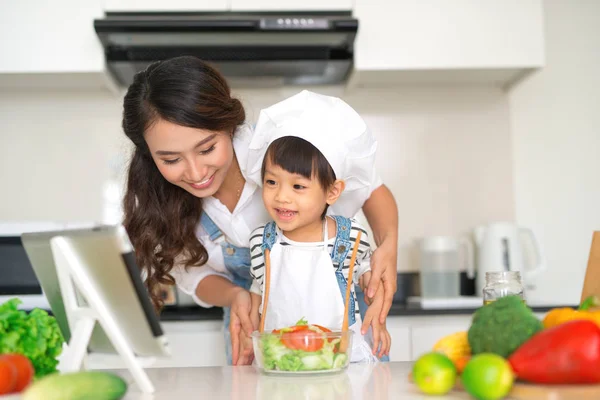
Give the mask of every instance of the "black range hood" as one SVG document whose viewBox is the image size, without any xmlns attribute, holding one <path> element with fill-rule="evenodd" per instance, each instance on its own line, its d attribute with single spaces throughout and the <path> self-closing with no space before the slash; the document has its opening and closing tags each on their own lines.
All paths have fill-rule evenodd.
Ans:
<svg viewBox="0 0 600 400">
<path fill-rule="evenodd" d="M 358 28 L 358 21 L 351 16 L 351 12 L 320 12 L 262 13 L 107 13 L 105 17 L 94 21 L 94 28 L 104 48 L 108 69 L 121 86 L 129 86 L 135 73 L 145 68 L 149 63 L 182 55 L 194 55 L 214 65 L 231 81 L 259 84 L 266 81 L 289 85 L 315 85 L 344 83 L 353 66 L 354 42 Z"/>
</svg>

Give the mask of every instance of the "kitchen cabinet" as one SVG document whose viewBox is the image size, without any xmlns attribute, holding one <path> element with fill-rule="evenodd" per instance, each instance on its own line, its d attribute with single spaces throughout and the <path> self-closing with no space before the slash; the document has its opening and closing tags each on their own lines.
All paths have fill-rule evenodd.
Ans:
<svg viewBox="0 0 600 400">
<path fill-rule="evenodd" d="M 357 82 L 364 84 L 380 83 L 387 86 L 395 81 L 403 83 L 451 81 L 510 83 L 529 71 L 544 66 L 543 3 L 539 0 L 356 0 L 353 13 L 359 21 L 359 29 L 355 45 L 355 65 Z"/>
<path fill-rule="evenodd" d="M 197 367 L 226 365 L 225 350 L 222 321 L 187 321 L 183 322 L 165 322 L 161 324 L 168 339 L 172 357 L 149 360 L 144 365 L 149 368 L 176 367 Z M 87 360 L 87 367 L 91 369 L 104 369 L 125 368 L 125 365 L 117 355 L 91 354 Z"/>
<path fill-rule="evenodd" d="M 392 348 L 390 354 L 390 361 L 415 361 L 421 354 L 431 351 L 432 347 L 438 340 L 447 335 L 455 332 L 468 330 L 471 320 L 472 315 L 457 315 L 447 316 L 443 315 L 435 316 L 392 316 L 388 317 L 387 326 L 389 332 L 392 337 Z"/>
<path fill-rule="evenodd" d="M 156 11 L 179 12 L 192 12 L 197 11 L 201 12 L 208 11 L 227 11 L 229 6 L 229 0 L 171 0 L 167 1 L 161 0 L 103 0 L 103 7 L 106 12 L 152 12 Z"/>
<path fill-rule="evenodd" d="M 4 1 L 0 15 L 0 54 L 0 74 L 25 74 L 28 77 L 34 79 L 28 74 L 37 73 L 51 74 L 60 73 L 94 74 L 104 70 L 104 53 L 93 27 L 93 19 L 102 16 L 101 0 L 63 0 L 50 2 L 43 0 Z M 75 81 L 85 81 L 80 77 L 75 77 Z M 13 75 L 9 75 L 8 80 L 15 79 Z"/>
<path fill-rule="evenodd" d="M 394 317 L 389 317 L 387 324 L 387 328 L 392 340 L 392 344 L 389 355 L 390 361 L 411 361 L 411 339 L 410 328 Z"/>
<path fill-rule="evenodd" d="M 415 361 L 420 356 L 425 353 L 430 352 L 435 343 L 443 337 L 456 332 L 468 330 L 470 323 L 470 319 L 466 321 L 455 320 L 448 323 L 431 325 L 429 326 L 415 326 L 411 328 L 411 361 Z"/>
<path fill-rule="evenodd" d="M 325 1 L 313 0 L 307 0 L 303 1 L 295 0 L 229 0 L 231 4 L 231 11 L 339 11 L 350 11 L 353 7 L 353 0 L 329 0 Z"/>
</svg>

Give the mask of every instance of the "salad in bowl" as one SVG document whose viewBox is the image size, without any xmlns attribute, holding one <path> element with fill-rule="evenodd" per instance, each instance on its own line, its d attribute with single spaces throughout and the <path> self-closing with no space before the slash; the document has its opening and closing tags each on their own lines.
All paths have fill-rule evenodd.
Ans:
<svg viewBox="0 0 600 400">
<path fill-rule="evenodd" d="M 351 348 L 353 331 L 349 330 L 344 332 L 339 331 L 335 332 L 316 324 L 309 324 L 306 320 L 302 319 L 293 326 L 262 333 L 256 332 L 252 333 L 252 340 L 257 368 L 266 373 L 328 373 L 341 371 L 349 365 Z"/>
</svg>

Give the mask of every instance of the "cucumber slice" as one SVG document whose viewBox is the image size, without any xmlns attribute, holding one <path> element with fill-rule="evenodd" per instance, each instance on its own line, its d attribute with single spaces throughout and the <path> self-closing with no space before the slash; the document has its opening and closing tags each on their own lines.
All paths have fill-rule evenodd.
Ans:
<svg viewBox="0 0 600 400">
<path fill-rule="evenodd" d="M 348 360 L 348 358 L 346 354 L 344 354 L 338 353 L 340 354 L 336 354 L 333 361 L 333 368 L 341 368 L 345 366 Z"/>
</svg>

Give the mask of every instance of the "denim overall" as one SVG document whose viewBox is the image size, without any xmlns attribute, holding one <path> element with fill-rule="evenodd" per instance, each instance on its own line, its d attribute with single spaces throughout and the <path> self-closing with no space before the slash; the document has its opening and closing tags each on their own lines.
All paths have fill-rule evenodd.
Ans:
<svg viewBox="0 0 600 400">
<path fill-rule="evenodd" d="M 227 270 L 233 277 L 233 283 L 247 290 L 250 288 L 252 281 L 250 274 L 250 248 L 233 246 L 225 240 L 222 240 L 220 244 L 221 245 L 225 266 Z M 230 307 L 224 307 L 224 334 L 226 355 L 228 365 L 232 365 L 232 355 L 231 336 L 229 331 L 230 319 Z M 212 241 L 214 241 L 224 236 L 222 232 L 207 214 L 203 212 L 200 222 Z"/>
<path fill-rule="evenodd" d="M 330 216 L 336 220 L 336 238 L 331 256 L 333 264 L 336 269 L 335 273 L 341 295 L 344 300 L 346 294 L 346 290 L 348 283 L 343 274 L 343 263 L 353 246 L 350 236 L 351 224 L 351 220 L 342 216 Z M 271 250 L 277 238 L 276 225 L 274 222 L 269 222 L 265 227 L 263 234 L 263 242 L 262 246 L 263 254 L 266 249 Z M 359 312 L 363 321 L 367 307 L 360 287 L 355 286 L 356 295 L 359 307 Z M 349 301 L 348 317 L 349 325 L 353 325 L 356 321 L 355 315 L 356 311 L 355 306 L 355 301 Z M 383 356 L 379 361 L 389 361 L 389 356 Z M 351 293 L 353 299 L 355 294 Z"/>
</svg>

